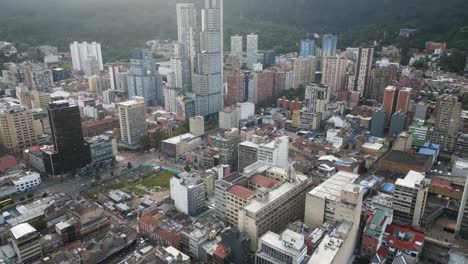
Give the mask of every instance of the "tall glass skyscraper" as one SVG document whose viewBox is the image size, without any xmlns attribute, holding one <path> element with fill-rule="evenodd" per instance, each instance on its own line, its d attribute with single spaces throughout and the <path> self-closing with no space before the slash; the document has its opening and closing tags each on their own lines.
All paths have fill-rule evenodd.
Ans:
<svg viewBox="0 0 468 264">
<path fill-rule="evenodd" d="M 323 38 L 322 53 L 323 57 L 327 57 L 334 56 L 336 55 L 337 45 L 337 36 L 335 35 L 331 35 L 327 34 L 329 35 L 324 35 Z"/>
<path fill-rule="evenodd" d="M 145 105 L 148 106 L 164 105 L 163 98 L 162 81 L 156 64 L 151 52 L 146 49 L 136 49 L 132 51 L 130 63 L 130 70 L 127 78 L 128 84 L 128 94 L 129 98 L 136 96 L 140 96 L 145 98 Z"/>
<path fill-rule="evenodd" d="M 196 115 L 206 116 L 217 113 L 223 109 L 223 0 L 207 0 L 204 8 L 201 13 L 201 21 L 200 42 L 197 46 L 197 52 L 193 62 L 192 89 L 196 96 Z"/>
<path fill-rule="evenodd" d="M 180 83 L 176 84 L 180 87 L 172 87 L 175 88 L 181 88 L 185 92 L 191 92 L 191 74 L 193 70 L 192 60 L 195 55 L 194 51 L 196 44 L 196 37 L 195 33 L 197 29 L 197 18 L 195 5 L 190 3 L 181 3 L 176 5 L 177 17 L 178 45 L 175 46 L 177 57 L 176 59 L 180 61 L 180 67 L 175 70 L 179 71 L 175 74 L 180 77 Z"/>
<path fill-rule="evenodd" d="M 301 40 L 300 47 L 300 56 L 303 58 L 305 58 L 309 56 L 315 56 L 315 41 L 310 39 L 304 39 L 306 40 Z"/>
</svg>

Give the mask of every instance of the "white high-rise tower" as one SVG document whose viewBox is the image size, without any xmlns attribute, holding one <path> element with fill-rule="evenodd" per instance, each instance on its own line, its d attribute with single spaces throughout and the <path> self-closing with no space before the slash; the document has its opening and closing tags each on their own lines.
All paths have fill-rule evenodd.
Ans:
<svg viewBox="0 0 468 264">
<path fill-rule="evenodd" d="M 256 64 L 258 60 L 258 35 L 252 33 L 247 35 L 247 68 L 252 69 L 254 64 Z"/>
<path fill-rule="evenodd" d="M 72 59 L 73 69 L 77 71 L 83 71 L 86 76 L 98 75 L 104 69 L 103 64 L 101 49 L 101 44 L 95 42 L 89 43 L 85 42 L 79 43 L 76 41 L 70 44 L 70 50 Z"/>
</svg>

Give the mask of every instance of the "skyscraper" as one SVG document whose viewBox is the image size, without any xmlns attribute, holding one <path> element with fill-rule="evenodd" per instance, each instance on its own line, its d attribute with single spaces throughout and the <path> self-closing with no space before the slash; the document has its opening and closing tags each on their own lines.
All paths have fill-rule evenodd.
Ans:
<svg viewBox="0 0 468 264">
<path fill-rule="evenodd" d="M 305 40 L 301 40 L 300 47 L 300 56 L 303 58 L 305 58 L 309 56 L 315 56 L 315 40 L 307 39 Z"/>
<path fill-rule="evenodd" d="M 51 137 L 53 145 L 53 153 L 49 156 L 50 160 L 46 158 L 45 164 L 47 172 L 54 175 L 60 174 L 84 167 L 91 162 L 91 159 L 89 145 L 86 145 L 83 136 L 81 124 L 80 111 L 78 105 L 70 105 L 67 101 L 57 101 L 49 104 L 49 108 L 48 112 L 50 125 L 52 133 Z"/>
<path fill-rule="evenodd" d="M 459 128 L 461 119 L 461 102 L 458 102 L 458 97 L 451 95 L 443 95 L 442 97 L 438 98 L 436 108 L 436 120 L 435 125 L 433 129 L 429 130 L 428 136 L 428 140 L 434 143 L 440 144 L 442 150 L 449 153 L 453 152 L 455 146 Z"/>
<path fill-rule="evenodd" d="M 207 0 L 205 7 L 202 11 L 201 16 L 202 19 L 200 37 L 200 45 L 198 45 L 197 53 L 193 63 L 194 69 L 192 79 L 192 89 L 196 96 L 196 115 L 206 116 L 217 113 L 223 109 L 223 0 Z"/>
<path fill-rule="evenodd" d="M 238 35 L 234 35 L 236 36 L 231 36 L 231 56 L 234 56 L 238 58 L 242 59 L 243 55 L 243 37 Z"/>
<path fill-rule="evenodd" d="M 72 58 L 73 69 L 77 71 L 83 71 L 86 76 L 90 76 L 99 74 L 104 69 L 103 64 L 101 49 L 101 44 L 94 42 L 90 43 L 84 42 L 80 43 L 76 42 L 76 41 L 70 44 L 70 50 Z"/>
<path fill-rule="evenodd" d="M 331 98 L 336 98 L 339 92 L 343 90 L 344 88 L 346 74 L 347 58 L 342 54 L 338 54 L 340 55 L 336 55 L 328 57 L 323 57 L 322 62 L 322 83 L 329 86 L 329 92 Z"/>
<path fill-rule="evenodd" d="M 300 85 L 304 85 L 309 83 L 315 81 L 316 61 L 316 57 L 310 56 L 304 58 L 302 57 L 296 58 L 294 61 L 294 74 L 293 87 L 297 89 Z"/>
<path fill-rule="evenodd" d="M 173 87 L 176 88 L 181 88 L 187 92 L 191 91 L 191 75 L 194 65 L 192 65 L 196 46 L 196 32 L 197 22 L 196 9 L 194 4 L 186 3 L 176 4 L 177 18 L 178 43 L 175 47 L 177 56 L 180 60 L 180 64 L 178 68 L 173 68 L 176 75 L 180 75 L 181 79 L 180 87 Z"/>
<path fill-rule="evenodd" d="M 334 56 L 336 55 L 337 45 L 337 37 L 336 35 L 332 35 L 328 34 L 323 36 L 322 53 L 323 57 L 327 57 Z"/>
<path fill-rule="evenodd" d="M 348 85 L 348 90 L 352 91 L 356 91 L 360 93 L 361 97 L 370 98 L 370 89 L 369 87 L 370 83 L 370 79 L 374 49 L 372 48 L 359 48 L 358 51 L 357 61 L 355 67 L 355 73 L 352 84 Z"/>
<path fill-rule="evenodd" d="M 258 35 L 253 33 L 247 35 L 247 68 L 252 69 L 254 64 L 256 64 L 258 59 Z"/>
<path fill-rule="evenodd" d="M 135 97 L 134 100 L 129 101 L 118 104 L 118 110 L 120 123 L 121 137 L 123 143 L 127 145 L 132 147 L 136 147 L 140 145 L 141 138 L 146 135 L 147 131 L 145 111 L 145 106 L 142 97 Z"/>
<path fill-rule="evenodd" d="M 127 78 L 128 82 L 128 94 L 129 98 L 136 96 L 144 97 L 146 106 L 153 106 L 164 104 L 163 99 L 162 82 L 158 71 L 158 67 L 153 59 L 151 51 L 144 49 L 136 49 L 133 50 L 130 62 L 130 71 Z"/>
</svg>

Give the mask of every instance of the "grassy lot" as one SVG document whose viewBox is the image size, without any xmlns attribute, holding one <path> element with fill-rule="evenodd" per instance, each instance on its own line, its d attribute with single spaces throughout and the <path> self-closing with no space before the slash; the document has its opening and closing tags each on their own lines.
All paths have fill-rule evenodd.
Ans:
<svg viewBox="0 0 468 264">
<path fill-rule="evenodd" d="M 135 182 L 124 181 L 122 182 L 112 184 L 108 186 L 98 186 L 88 191 L 88 194 L 91 198 L 95 195 L 103 194 L 110 190 L 114 190 L 119 189 L 123 191 L 133 193 L 137 195 L 144 195 L 149 193 L 153 191 L 157 191 L 158 188 L 165 189 L 169 189 L 170 179 L 173 174 L 172 172 L 163 171 L 139 180 Z"/>
</svg>

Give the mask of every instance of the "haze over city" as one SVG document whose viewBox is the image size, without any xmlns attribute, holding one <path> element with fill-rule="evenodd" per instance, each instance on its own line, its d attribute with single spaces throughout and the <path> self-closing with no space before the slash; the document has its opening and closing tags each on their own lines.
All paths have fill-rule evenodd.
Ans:
<svg viewBox="0 0 468 264">
<path fill-rule="evenodd" d="M 176 0 L 67 0 L 0 0 L 0 262 L 61 264 L 84 263 L 156 264 L 163 263 L 244 263 L 337 264 L 464 263 L 468 261 L 468 121 L 468 1 L 452 0 L 448 3 L 432 0 L 354 1 L 328 0 Z"/>
</svg>

